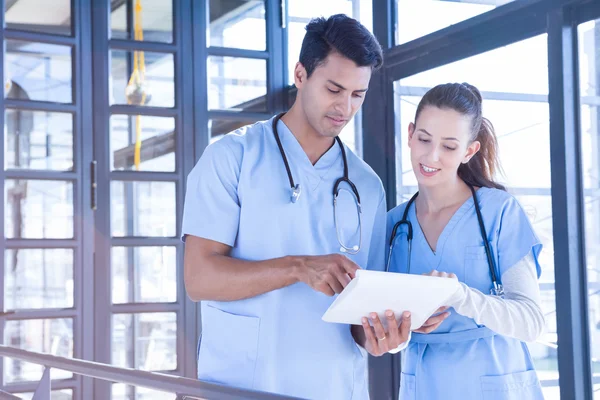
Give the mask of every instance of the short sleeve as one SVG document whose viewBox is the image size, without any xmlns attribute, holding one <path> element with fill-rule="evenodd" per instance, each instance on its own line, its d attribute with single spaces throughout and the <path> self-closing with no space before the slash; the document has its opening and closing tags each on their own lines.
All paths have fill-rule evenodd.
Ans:
<svg viewBox="0 0 600 400">
<path fill-rule="evenodd" d="M 384 271 L 385 269 L 385 251 L 386 225 L 386 200 L 384 194 L 382 197 L 378 205 L 373 226 L 368 258 L 367 269 L 371 270 Z"/>
<path fill-rule="evenodd" d="M 200 159 L 188 176 L 182 224 L 182 241 L 187 234 L 219 242 L 233 247 L 238 231 L 240 207 L 237 190 L 240 173 L 242 153 L 241 147 L 231 146 L 227 143 L 228 137 L 224 137 L 206 148 Z M 237 154 L 233 149 L 238 149 Z"/>
<path fill-rule="evenodd" d="M 499 271 L 501 276 L 509 269 L 516 264 L 531 251 L 535 261 L 538 278 L 541 274 L 541 268 L 538 261 L 539 254 L 542 249 L 542 245 L 534 230 L 528 217 L 517 200 L 511 196 L 502 209 L 501 219 L 499 227 L 497 244 L 498 252 Z"/>
</svg>

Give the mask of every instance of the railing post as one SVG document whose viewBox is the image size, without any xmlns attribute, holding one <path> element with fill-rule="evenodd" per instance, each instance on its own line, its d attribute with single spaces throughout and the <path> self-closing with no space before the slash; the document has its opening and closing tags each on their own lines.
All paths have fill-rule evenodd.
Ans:
<svg viewBox="0 0 600 400">
<path fill-rule="evenodd" d="M 50 371 L 50 367 L 45 367 L 42 377 L 37 387 L 33 396 L 33 400 L 51 400 L 51 388 Z"/>
</svg>

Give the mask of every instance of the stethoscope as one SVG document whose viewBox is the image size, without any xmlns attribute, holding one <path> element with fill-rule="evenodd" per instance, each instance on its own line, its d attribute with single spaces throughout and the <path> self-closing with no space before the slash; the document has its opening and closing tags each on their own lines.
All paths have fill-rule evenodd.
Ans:
<svg viewBox="0 0 600 400">
<path fill-rule="evenodd" d="M 498 282 L 495 270 L 495 264 L 493 259 L 482 216 L 475 189 L 472 185 L 468 184 L 471 191 L 474 203 L 481 235 L 484 243 L 488 264 L 493 286 L 491 290 L 492 295 L 500 296 L 504 295 L 502 284 Z M 407 229 L 406 233 L 408 245 L 408 252 L 407 273 L 410 273 L 411 251 L 411 247 L 413 235 L 412 223 L 407 219 L 410 206 L 412 205 L 419 193 L 417 191 L 411 198 L 407 204 L 402 217 L 393 227 L 389 243 L 389 249 L 388 258 L 386 264 L 386 272 L 389 270 L 394 244 L 398 230 L 401 226 L 406 225 Z"/>
<path fill-rule="evenodd" d="M 335 182 L 333 189 L 334 221 L 337 239 L 341 247 L 340 251 L 354 255 L 360 251 L 362 242 L 362 233 L 360 197 L 359 193 L 355 185 L 348 177 L 348 165 L 344 146 L 338 136 L 334 139 L 340 147 L 343 160 L 344 170 L 344 175 Z M 350 187 L 355 197 L 356 201 L 359 229 L 359 240 L 358 244 L 350 247 L 345 245 L 341 240 L 338 228 L 336 208 L 338 195 L 341 190 L 348 190 L 340 187 L 341 182 L 346 182 Z M 281 113 L 273 119 L 272 129 L 287 172 L 291 189 L 291 202 L 296 204 L 301 194 L 301 188 L 300 184 L 295 184 L 292 175 L 287 158 L 279 137 L 277 126 L 278 122 L 285 113 Z"/>
</svg>

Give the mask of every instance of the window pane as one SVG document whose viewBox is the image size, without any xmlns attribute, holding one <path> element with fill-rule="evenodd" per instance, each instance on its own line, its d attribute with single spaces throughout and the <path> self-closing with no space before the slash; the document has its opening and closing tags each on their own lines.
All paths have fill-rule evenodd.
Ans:
<svg viewBox="0 0 600 400">
<path fill-rule="evenodd" d="M 15 0 L 6 2 L 6 10 L 5 14 L 6 28 L 11 29 L 55 34 L 60 35 L 71 35 L 71 0 L 52 0 L 51 2 L 46 0 Z"/>
<path fill-rule="evenodd" d="M 177 298 L 176 264 L 177 266 L 176 247 L 113 247 L 111 255 L 113 303 L 154 302 L 175 302 Z"/>
<path fill-rule="evenodd" d="M 172 54 L 165 53 L 111 50 L 111 74 L 112 96 L 109 104 L 125 104 L 161 107 L 174 107 L 175 103 L 174 74 L 174 63 Z M 141 72 L 145 68 L 145 73 Z"/>
<path fill-rule="evenodd" d="M 71 50 L 68 46 L 13 40 L 6 40 L 6 49 L 4 79 L 6 97 L 12 99 L 32 100 L 65 103 L 72 103 L 72 69 Z"/>
<path fill-rule="evenodd" d="M 498 6 L 508 3 L 513 0 L 469 1 L 443 0 L 396 0 L 397 4 L 397 21 L 396 44 L 401 44 L 449 26 L 491 10 Z"/>
<path fill-rule="evenodd" d="M 112 236 L 145 236 L 174 237 L 176 233 L 176 205 L 175 182 L 128 182 L 112 181 L 111 186 L 111 202 Z"/>
<path fill-rule="evenodd" d="M 588 314 L 590 325 L 590 343 L 594 389 L 594 399 L 600 399 L 600 271 L 600 252 L 597 247 L 600 242 L 600 231 L 598 222 L 600 218 L 600 88 L 600 52 L 598 48 L 600 44 L 600 19 L 583 24 L 578 27 L 579 51 L 579 71 L 581 103 L 581 144 L 583 163 L 582 171 L 585 194 L 584 200 L 585 206 L 584 212 L 588 291 Z"/>
<path fill-rule="evenodd" d="M 73 358 L 73 319 L 44 319 L 42 320 L 19 320 L 6 322 L 4 333 L 4 344 L 10 346 L 30 351 L 46 353 L 63 357 Z M 28 381 L 37 381 L 41 379 L 44 367 L 40 365 L 4 358 L 4 375 L 5 383 Z M 71 372 L 51 368 L 51 379 L 66 379 L 72 376 Z"/>
<path fill-rule="evenodd" d="M 176 313 L 145 313 L 143 314 L 119 314 L 113 315 L 112 340 L 112 363 L 117 366 L 152 371 L 168 371 L 175 370 L 177 366 L 176 325 Z"/>
<path fill-rule="evenodd" d="M 176 145 L 175 122 L 174 118 L 142 116 L 112 115 L 110 119 L 110 126 L 111 170 L 129 170 L 170 172 L 175 171 L 175 151 Z M 139 151 L 137 148 L 139 142 Z"/>
<path fill-rule="evenodd" d="M 111 399 L 114 400 L 176 400 L 176 395 L 172 393 L 156 391 L 141 387 L 136 387 L 123 384 L 113 384 L 112 387 Z M 191 400 L 196 398 L 187 397 L 183 400 Z"/>
<path fill-rule="evenodd" d="M 135 11 L 135 1 L 129 0 L 127 1 L 111 2 L 111 38 L 116 39 L 128 39 L 158 42 L 172 42 L 173 38 L 173 6 L 171 0 L 167 0 L 153 1 L 149 2 L 145 0 L 139 2 L 141 6 L 139 13 Z M 127 9 L 128 5 L 132 11 L 134 18 L 134 23 L 139 22 L 142 31 L 136 34 L 135 28 L 129 25 L 127 19 Z"/>
<path fill-rule="evenodd" d="M 542 388 L 546 399 L 559 399 L 557 347 L 556 301 L 554 279 L 554 255 L 551 195 L 542 196 L 528 195 L 516 195 L 517 199 L 528 216 L 538 237 L 543 245 L 543 250 L 540 254 L 539 261 L 542 268 L 542 273 L 539 279 L 541 306 L 546 322 L 546 332 L 534 343 L 527 343 L 529 351 L 533 359 L 538 377 L 543 383 Z"/>
<path fill-rule="evenodd" d="M 71 400 L 73 397 L 73 391 L 69 389 L 65 389 L 61 390 L 55 390 L 51 391 L 51 400 Z M 17 393 L 18 396 L 25 400 L 33 400 L 33 397 L 34 393 Z"/>
<path fill-rule="evenodd" d="M 267 92 L 266 83 L 266 60 L 213 56 L 208 56 L 208 109 L 228 109 L 238 111 L 267 111 L 267 106 L 266 96 Z"/>
<path fill-rule="evenodd" d="M 7 238 L 47 239 L 60 239 L 73 238 L 74 221 L 73 216 L 73 183 L 65 181 L 35 180 L 7 180 L 5 182 L 5 202 L 6 206 L 5 227 L 5 234 Z"/>
<path fill-rule="evenodd" d="M 207 41 L 209 46 L 240 48 L 254 50 L 266 50 L 266 40 L 265 7 L 264 0 L 229 1 L 215 0 L 210 0 L 209 7 L 210 24 L 209 25 L 209 37 Z M 247 34 L 251 31 L 251 35 Z"/>
<path fill-rule="evenodd" d="M 408 145 L 408 124 L 413 121 L 418 103 L 427 90 L 435 85 L 451 81 L 472 83 L 484 92 L 483 113 L 494 124 L 499 146 L 499 156 L 505 175 L 496 177 L 515 195 L 529 217 L 544 247 L 539 259 L 542 270 L 540 284 L 542 307 L 546 320 L 546 332 L 537 343 L 527 343 L 546 395 L 551 396 L 558 391 L 556 304 L 554 289 L 554 269 L 549 140 L 549 112 L 547 100 L 548 87 L 547 64 L 547 43 L 544 35 L 466 59 L 403 79 L 395 84 L 397 147 L 398 188 L 398 202 L 403 202 L 417 190 L 417 182 L 413 172 Z M 530 63 L 514 69 L 506 58 L 523 53 L 526 49 L 531 56 Z M 482 71 L 484 58 L 487 67 Z"/>
<path fill-rule="evenodd" d="M 5 145 L 6 165 L 7 169 L 28 169 L 68 171 L 73 169 L 73 123 L 72 114 L 11 109 L 7 109 L 5 113 L 5 128 L 6 136 Z"/>
<path fill-rule="evenodd" d="M 519 42 L 449 64 L 406 78 L 401 81 L 401 86 L 427 87 L 448 81 L 457 82 L 467 82 L 476 86 L 482 92 L 495 92 L 548 95 L 548 80 L 547 35 L 545 34 Z M 515 62 L 515 60 L 524 60 L 528 62 Z"/>
<path fill-rule="evenodd" d="M 4 297 L 6 309 L 71 308 L 74 303 L 73 284 L 73 267 L 74 257 L 72 249 L 6 249 L 5 254 L 5 286 Z"/>
</svg>

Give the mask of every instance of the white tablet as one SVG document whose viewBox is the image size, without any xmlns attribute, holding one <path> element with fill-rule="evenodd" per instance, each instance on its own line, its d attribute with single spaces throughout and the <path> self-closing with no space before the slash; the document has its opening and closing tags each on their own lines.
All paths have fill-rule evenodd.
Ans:
<svg viewBox="0 0 600 400">
<path fill-rule="evenodd" d="M 405 311 L 411 311 L 411 330 L 418 329 L 439 307 L 448 305 L 444 303 L 459 289 L 459 282 L 455 279 L 398 273 L 363 270 L 358 270 L 355 277 L 334 301 L 322 317 L 323 321 L 338 323 L 361 325 L 361 319 L 373 312 L 377 312 L 385 327 L 385 311 L 389 309 L 393 310 L 397 318 Z"/>
</svg>

